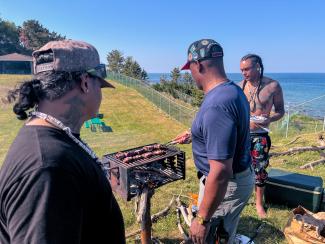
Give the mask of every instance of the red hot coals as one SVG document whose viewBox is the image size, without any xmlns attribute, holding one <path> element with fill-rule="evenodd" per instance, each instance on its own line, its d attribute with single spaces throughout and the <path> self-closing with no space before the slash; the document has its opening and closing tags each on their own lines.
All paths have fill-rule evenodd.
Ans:
<svg viewBox="0 0 325 244">
<path fill-rule="evenodd" d="M 158 156 L 163 155 L 166 153 L 167 149 L 167 147 L 161 144 L 155 144 L 153 145 L 145 146 L 139 149 L 131 151 L 125 152 L 119 152 L 115 154 L 115 158 L 119 159 L 120 160 L 124 163 L 129 163 L 144 159 L 148 159 L 154 156 Z"/>
</svg>

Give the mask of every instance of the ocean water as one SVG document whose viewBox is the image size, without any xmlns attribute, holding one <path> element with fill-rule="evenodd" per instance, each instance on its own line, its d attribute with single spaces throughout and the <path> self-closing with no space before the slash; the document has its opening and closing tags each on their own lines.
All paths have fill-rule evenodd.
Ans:
<svg viewBox="0 0 325 244">
<path fill-rule="evenodd" d="M 266 73 L 265 76 L 269 77 L 278 81 L 282 87 L 283 91 L 286 110 L 290 109 L 290 112 L 302 112 L 308 115 L 317 117 L 324 118 L 325 114 L 325 73 Z M 167 79 L 171 78 L 169 73 L 149 73 L 148 75 L 151 83 L 156 83 L 160 81 L 160 77 L 164 75 Z M 236 82 L 242 81 L 242 75 L 239 73 L 228 73 L 228 78 Z"/>
</svg>

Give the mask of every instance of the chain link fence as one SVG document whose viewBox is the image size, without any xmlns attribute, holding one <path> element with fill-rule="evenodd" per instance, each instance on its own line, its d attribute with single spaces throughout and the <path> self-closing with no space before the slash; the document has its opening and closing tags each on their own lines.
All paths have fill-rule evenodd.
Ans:
<svg viewBox="0 0 325 244">
<path fill-rule="evenodd" d="M 300 103 L 299 104 L 287 103 L 285 107 L 286 113 L 282 119 L 272 124 L 271 125 L 271 130 L 275 135 L 288 138 L 288 137 L 297 136 L 302 134 L 309 133 L 325 132 L 325 94 L 314 98 Z"/>
<path fill-rule="evenodd" d="M 305 133 L 320 132 L 325 132 L 325 94 L 323 95 L 298 104 L 294 104 L 286 103 L 285 108 L 286 113 L 283 118 L 277 122 L 273 122 L 270 126 L 270 130 L 273 136 L 279 137 L 281 138 L 297 136 Z M 184 124 L 187 126 L 191 126 L 191 124 L 197 111 L 189 106 L 185 106 L 176 100 L 153 89 L 150 84 L 149 84 L 144 81 L 132 78 L 118 73 L 108 72 L 108 79 L 114 80 L 128 87 L 130 87 L 136 90 L 163 111 L 171 117 Z M 185 93 L 184 96 L 188 96 Z M 318 106 L 314 106 L 316 103 Z"/>
<path fill-rule="evenodd" d="M 107 78 L 118 82 L 128 87 L 130 87 L 136 90 L 150 101 L 161 110 L 163 111 L 171 117 L 184 124 L 190 127 L 197 110 L 191 108 L 181 104 L 173 99 L 157 91 L 144 81 L 129 77 L 118 73 L 108 72 Z"/>
</svg>

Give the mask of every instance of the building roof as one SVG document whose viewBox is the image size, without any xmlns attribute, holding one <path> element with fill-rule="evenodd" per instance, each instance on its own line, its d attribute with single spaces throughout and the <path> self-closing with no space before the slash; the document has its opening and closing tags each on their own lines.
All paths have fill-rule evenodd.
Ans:
<svg viewBox="0 0 325 244">
<path fill-rule="evenodd" d="M 32 57 L 30 56 L 20 54 L 16 53 L 13 53 L 9 54 L 0 56 L 0 61 L 32 61 Z"/>
</svg>

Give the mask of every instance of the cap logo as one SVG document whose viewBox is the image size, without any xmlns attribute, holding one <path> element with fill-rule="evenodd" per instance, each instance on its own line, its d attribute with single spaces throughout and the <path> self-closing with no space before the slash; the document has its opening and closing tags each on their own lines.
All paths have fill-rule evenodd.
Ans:
<svg viewBox="0 0 325 244">
<path fill-rule="evenodd" d="M 214 52 L 210 55 L 213 57 L 219 57 L 223 55 L 223 53 L 221 52 Z"/>
<path fill-rule="evenodd" d="M 199 59 L 198 58 L 198 54 L 196 52 L 192 52 L 193 58 L 195 60 Z"/>
<path fill-rule="evenodd" d="M 196 49 L 195 45 L 193 44 L 190 49 L 191 52 L 194 52 Z"/>
<path fill-rule="evenodd" d="M 202 40 L 201 43 L 203 45 L 208 45 L 209 43 L 209 41 L 207 40 Z"/>
</svg>

